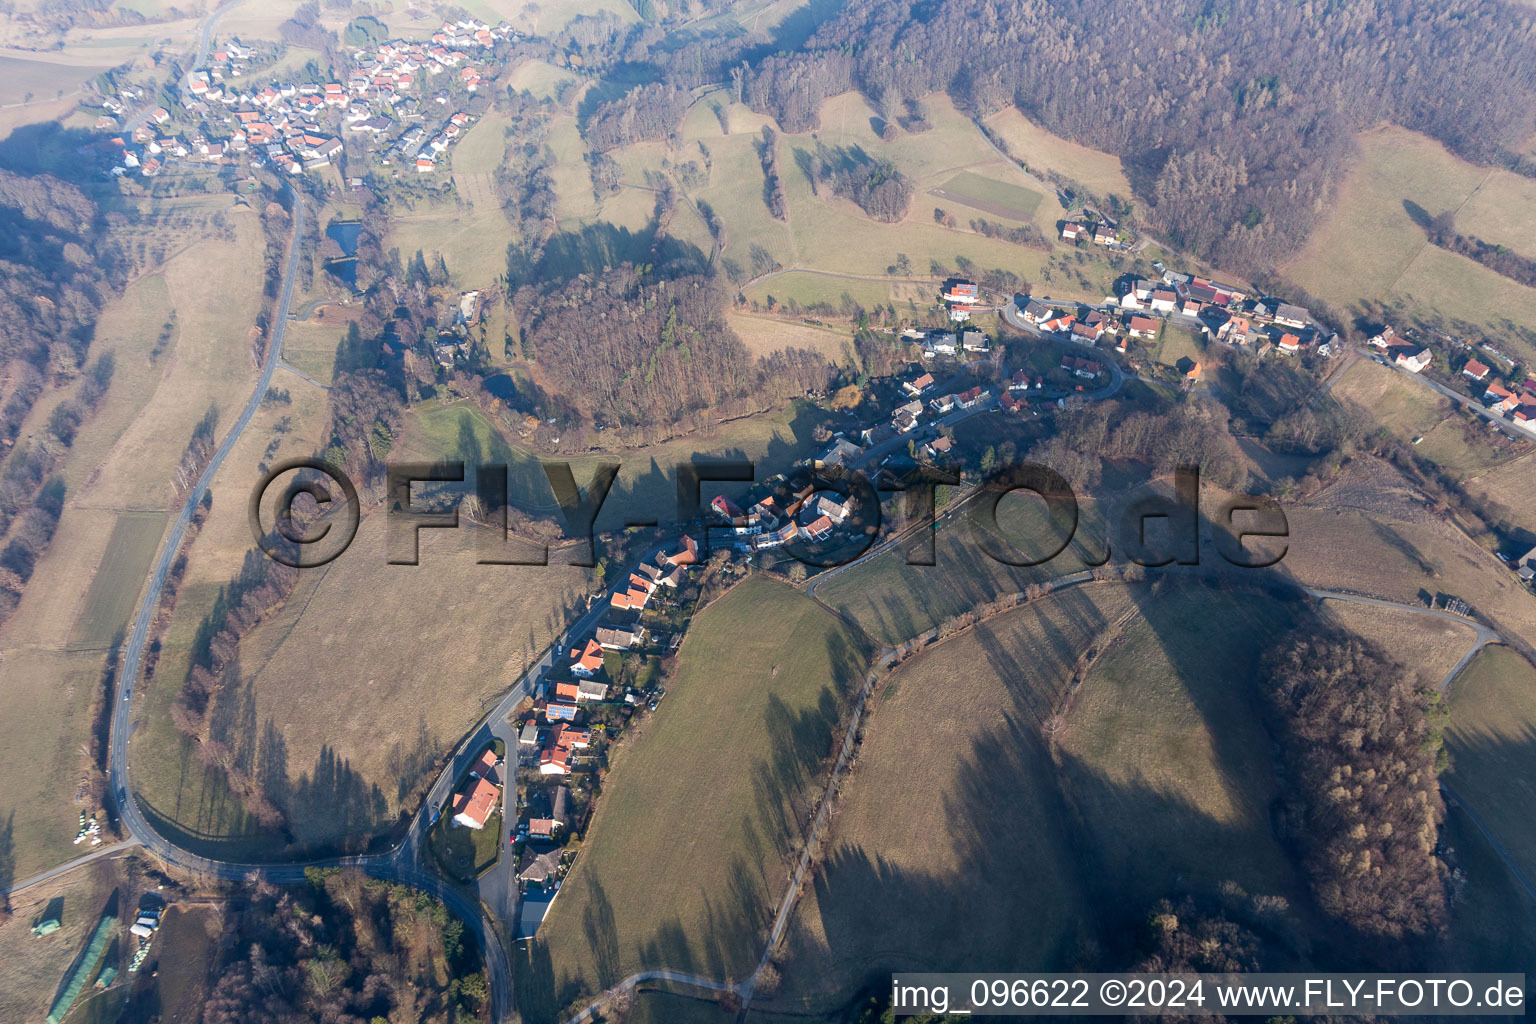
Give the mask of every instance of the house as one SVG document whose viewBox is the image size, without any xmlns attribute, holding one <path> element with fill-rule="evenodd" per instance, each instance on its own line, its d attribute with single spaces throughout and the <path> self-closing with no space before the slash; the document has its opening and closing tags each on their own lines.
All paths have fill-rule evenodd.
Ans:
<svg viewBox="0 0 1536 1024">
<path fill-rule="evenodd" d="M 1021 314 L 1023 319 L 1027 322 L 1038 325 L 1051 317 L 1053 313 L 1052 308 L 1032 299 L 1025 306 Z"/>
<path fill-rule="evenodd" d="M 554 685 L 555 695 L 560 701 L 573 702 L 577 700 L 579 691 L 576 683 L 572 681 L 556 681 Z"/>
<path fill-rule="evenodd" d="M 1202 371 L 1202 364 L 1198 361 L 1194 361 L 1190 367 L 1183 375 L 1183 384 L 1187 387 L 1192 387 L 1199 381 Z"/>
<path fill-rule="evenodd" d="M 601 647 L 610 650 L 628 650 L 639 646 L 644 636 L 644 628 L 634 631 L 618 628 L 599 627 L 595 633 L 595 638 Z"/>
<path fill-rule="evenodd" d="M 1007 390 L 1011 392 L 1015 392 L 1027 390 L 1030 385 L 1030 377 L 1022 370 L 1015 372 L 1010 379 Z"/>
<path fill-rule="evenodd" d="M 979 301 L 979 289 L 977 285 L 967 280 L 955 279 L 949 282 L 941 295 L 942 300 L 949 304 L 970 305 Z"/>
<path fill-rule="evenodd" d="M 1063 224 L 1061 230 L 1061 240 L 1069 242 L 1075 242 L 1083 231 L 1085 226 L 1078 222 L 1068 221 Z"/>
<path fill-rule="evenodd" d="M 1398 349 L 1394 357 L 1394 364 L 1413 373 L 1421 373 L 1432 361 L 1432 352 L 1426 348 L 1415 351 L 1410 347 L 1405 346 Z"/>
<path fill-rule="evenodd" d="M 1095 344 L 1103 332 L 1103 327 L 1089 324 L 1085 321 L 1073 325 L 1070 333 L 1072 340 L 1078 343 L 1091 346 Z"/>
<path fill-rule="evenodd" d="M 1071 355 L 1062 357 L 1061 368 L 1072 372 L 1075 376 L 1086 379 L 1092 379 L 1103 371 L 1103 366 L 1096 361 L 1085 359 Z"/>
<path fill-rule="evenodd" d="M 528 835 L 530 839 L 541 840 L 547 840 L 551 839 L 556 829 L 556 823 L 551 818 L 530 818 L 528 825 Z"/>
<path fill-rule="evenodd" d="M 698 545 L 691 536 L 683 535 L 678 551 L 659 555 L 658 559 L 667 565 L 678 567 L 696 564 L 698 553 Z"/>
<path fill-rule="evenodd" d="M 474 777 L 498 783 L 499 779 L 496 770 L 502 763 L 493 748 L 487 747 L 471 767 L 470 772 Z"/>
<path fill-rule="evenodd" d="M 1232 316 L 1217 329 L 1217 339 L 1233 345 L 1241 345 L 1246 344 L 1251 326 L 1251 321 L 1246 316 Z"/>
<path fill-rule="evenodd" d="M 1069 314 L 1062 314 L 1040 323 L 1041 330 L 1047 333 L 1064 333 L 1069 332 L 1076 321 L 1075 315 Z"/>
<path fill-rule="evenodd" d="M 837 438 L 817 462 L 821 468 L 840 468 L 848 465 L 855 459 L 862 455 L 863 449 L 842 438 Z"/>
<path fill-rule="evenodd" d="M 1178 299 L 1174 292 L 1165 290 L 1158 290 L 1153 292 L 1150 301 L 1150 308 L 1155 312 L 1171 313 L 1175 310 Z"/>
<path fill-rule="evenodd" d="M 538 771 L 544 775 L 570 775 L 570 755 L 569 748 L 557 746 L 549 746 L 540 751 Z"/>
<path fill-rule="evenodd" d="M 1156 336 L 1162 323 L 1157 319 L 1152 317 L 1138 316 L 1132 315 L 1127 322 L 1128 330 L 1132 337 L 1141 338 L 1152 338 Z"/>
<path fill-rule="evenodd" d="M 1283 353 L 1295 353 L 1299 351 L 1301 346 L 1301 339 L 1296 335 L 1289 333 L 1283 333 L 1276 343 L 1279 351 Z"/>
<path fill-rule="evenodd" d="M 1462 369 L 1462 375 L 1474 381 L 1480 382 L 1486 379 L 1490 372 L 1490 367 L 1475 359 L 1470 359 Z"/>
<path fill-rule="evenodd" d="M 1302 307 L 1281 302 L 1270 305 L 1272 311 L 1271 315 L 1274 321 L 1279 324 L 1296 328 L 1304 328 L 1310 320 L 1310 314 L 1308 310 Z"/>
<path fill-rule="evenodd" d="M 1027 400 L 1009 391 L 1004 393 L 999 400 L 999 406 L 1005 413 L 1020 414 L 1023 410 L 1028 408 L 1029 404 Z"/>
<path fill-rule="evenodd" d="M 834 524 L 827 515 L 822 515 L 806 526 L 804 532 L 812 541 L 819 541 L 831 534 Z"/>
<path fill-rule="evenodd" d="M 615 590 L 610 599 L 610 606 L 616 610 L 640 611 L 644 609 L 649 602 L 652 593 L 649 589 L 637 588 L 632 588 L 625 590 Z"/>
<path fill-rule="evenodd" d="M 954 447 L 953 437 L 941 436 L 927 442 L 923 447 L 923 451 L 931 458 L 938 458 L 949 453 Z"/>
<path fill-rule="evenodd" d="M 545 714 L 549 721 L 574 721 L 578 711 L 576 703 L 561 701 L 551 701 L 546 704 Z"/>
<path fill-rule="evenodd" d="M 989 347 L 988 337 L 982 332 L 974 329 L 968 329 L 963 331 L 961 335 L 962 347 L 966 352 L 987 352 Z"/>
<path fill-rule="evenodd" d="M 974 407 L 987 397 L 988 392 L 978 385 L 958 394 L 956 398 L 957 403 L 961 409 L 968 409 Z"/>
<path fill-rule="evenodd" d="M 940 414 L 945 414 L 951 411 L 955 408 L 955 400 L 953 395 L 943 395 L 930 400 L 929 405 L 931 409 Z"/>
<path fill-rule="evenodd" d="M 573 661 L 571 668 L 572 674 L 585 678 L 592 678 L 603 666 L 602 649 L 595 639 L 589 639 L 582 650 L 572 649 L 571 654 Z"/>
<path fill-rule="evenodd" d="M 527 848 L 522 852 L 523 862 L 518 874 L 518 879 L 523 882 L 541 885 L 557 874 L 563 850 L 558 847 L 535 853 L 531 848 Z"/>
<path fill-rule="evenodd" d="M 955 333 L 946 331 L 931 334 L 929 338 L 930 347 L 935 354 L 953 356 L 957 351 L 957 341 Z"/>
<path fill-rule="evenodd" d="M 902 384 L 902 390 L 914 399 L 934 386 L 935 381 L 931 373 L 924 373 L 918 377 Z"/>
<path fill-rule="evenodd" d="M 732 523 L 739 519 L 744 519 L 745 515 L 737 505 L 724 495 L 720 495 L 713 499 L 710 506 L 718 515 Z"/>
<path fill-rule="evenodd" d="M 827 495 L 822 495 L 817 502 L 817 511 L 831 519 L 836 524 L 840 525 L 849 515 L 851 503 L 842 503 Z"/>
<path fill-rule="evenodd" d="M 1488 406 L 1498 412 L 1506 412 L 1515 408 L 1519 403 L 1518 396 L 1498 382 L 1490 383 L 1481 398 Z"/>
<path fill-rule="evenodd" d="M 578 682 L 576 689 L 576 699 L 578 703 L 590 701 L 600 702 L 606 699 L 608 689 L 608 685 L 588 679 Z"/>
<path fill-rule="evenodd" d="M 456 824 L 478 830 L 483 829 L 490 815 L 496 808 L 500 794 L 500 787 L 483 778 L 474 778 L 472 783 L 463 791 L 456 795 L 453 806 L 454 813 L 452 821 Z"/>
<path fill-rule="evenodd" d="M 1387 326 L 1378 334 L 1372 337 L 1368 340 L 1368 344 L 1374 347 L 1380 348 L 1385 350 L 1397 344 L 1398 340 L 1394 330 L 1391 326 Z"/>
<path fill-rule="evenodd" d="M 1117 238 L 1116 231 L 1103 222 L 1099 222 L 1095 227 L 1093 238 L 1094 244 L 1107 245 L 1117 242 Z"/>
<path fill-rule="evenodd" d="M 533 719 L 529 719 L 523 726 L 519 733 L 519 746 L 532 746 L 537 745 L 538 733 L 538 729 L 536 723 Z"/>
</svg>

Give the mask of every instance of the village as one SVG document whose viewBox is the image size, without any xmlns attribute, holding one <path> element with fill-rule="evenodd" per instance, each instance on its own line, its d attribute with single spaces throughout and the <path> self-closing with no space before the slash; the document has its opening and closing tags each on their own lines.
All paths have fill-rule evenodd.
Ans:
<svg viewBox="0 0 1536 1024">
<path fill-rule="evenodd" d="M 437 169 L 475 119 L 462 108 L 499 71 L 512 44 L 522 37 L 505 23 L 492 25 L 467 17 L 442 24 L 426 41 L 392 40 L 348 49 L 349 74 L 344 81 L 328 80 L 313 62 L 300 71 L 272 73 L 278 49 L 271 43 L 245 45 L 231 39 L 212 52 L 208 65 L 190 70 L 178 88 L 179 110 L 161 104 L 136 117 L 133 106 L 143 91 L 125 85 L 101 100 L 96 128 L 106 131 L 129 130 L 129 138 L 115 137 L 109 142 L 116 155 L 109 174 L 155 177 L 172 161 L 217 166 L 248 160 L 250 168 L 268 167 L 293 175 L 332 166 L 349 147 L 378 166 L 429 173 Z"/>
</svg>

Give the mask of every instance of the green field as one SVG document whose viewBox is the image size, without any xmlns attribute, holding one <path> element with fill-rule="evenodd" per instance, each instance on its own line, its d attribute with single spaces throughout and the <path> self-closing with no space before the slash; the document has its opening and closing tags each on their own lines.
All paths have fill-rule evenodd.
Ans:
<svg viewBox="0 0 1536 1024">
<path fill-rule="evenodd" d="M 855 775 L 844 787 L 825 869 L 798 908 L 783 969 L 785 991 L 763 1009 L 826 1013 L 895 970 L 1025 969 L 1063 970 L 1136 924 L 1154 900 L 1181 890 L 1214 894 L 1233 881 L 1251 893 L 1292 895 L 1297 884 L 1269 829 L 1268 806 L 1276 791 L 1268 744 L 1256 714 L 1252 685 L 1259 648 L 1289 621 L 1290 610 L 1274 600 L 1200 588 L 1102 585 L 1073 589 L 1002 615 L 923 652 L 900 668 L 875 700 Z M 1071 704 L 1062 709 L 1068 681 L 1087 670 Z M 1216 615 L 1238 628 L 1209 629 Z"/>
<path fill-rule="evenodd" d="M 527 1021 L 555 1020 L 570 1002 L 650 965 L 719 978 L 743 979 L 757 965 L 767 922 L 785 887 L 785 859 L 794 853 L 846 700 L 862 679 L 870 652 L 859 637 L 800 592 L 754 576 L 702 611 L 689 631 L 656 717 L 615 752 L 602 797 L 578 858 L 518 974 L 518 1006 Z"/>
<path fill-rule="evenodd" d="M 453 824 L 452 815 L 446 807 L 442 815 L 428 834 L 427 846 L 437 863 L 448 876 L 462 883 L 469 884 L 498 860 L 501 852 L 502 816 L 500 811 L 493 812 L 487 819 L 484 828 L 476 830 Z"/>
<path fill-rule="evenodd" d="M 1451 757 L 1451 768 L 1446 777 L 1447 784 L 1467 802 L 1525 874 L 1536 885 L 1536 670 L 1514 651 L 1503 647 L 1490 647 L 1479 653 L 1455 680 L 1450 689 L 1450 721 L 1445 740 Z"/>
<path fill-rule="evenodd" d="M 1020 221 L 1029 221 L 1044 198 L 1038 191 L 986 177 L 967 171 L 962 171 L 947 180 L 932 193 L 940 198 L 958 202 L 988 214 Z"/>
<path fill-rule="evenodd" d="M 154 512 L 119 513 L 112 529 L 102 561 L 93 577 L 71 635 L 71 647 L 98 648 L 107 645 L 126 628 L 165 529 L 167 514 Z"/>
</svg>

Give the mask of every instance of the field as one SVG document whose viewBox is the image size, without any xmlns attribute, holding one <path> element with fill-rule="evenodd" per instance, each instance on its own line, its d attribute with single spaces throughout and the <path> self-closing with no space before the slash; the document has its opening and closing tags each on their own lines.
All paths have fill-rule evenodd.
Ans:
<svg viewBox="0 0 1536 1024">
<path fill-rule="evenodd" d="M 11 620 L 0 631 L 0 653 L 9 683 L 0 692 L 0 817 L 11 821 L 17 873 L 24 876 L 72 855 L 77 815 L 88 798 L 82 753 L 92 726 L 89 711 L 102 686 L 108 648 L 131 615 L 173 497 L 172 474 L 195 424 L 213 403 L 224 412 L 224 423 L 247 397 L 254 377 L 247 332 L 255 317 L 261 282 L 235 269 L 259 262 L 259 228 L 251 214 L 228 213 L 233 241 L 210 237 L 191 241 L 154 272 L 140 277 L 102 311 L 91 352 L 115 354 L 116 371 L 107 394 L 59 465 L 67 487 L 66 505 L 54 538 Z M 225 201 L 204 200 L 176 206 L 198 215 L 225 208 Z M 39 402 L 22 433 L 40 432 L 48 403 Z M 174 309 L 175 324 L 164 331 Z"/>
<path fill-rule="evenodd" d="M 438 254 L 443 258 L 454 286 L 464 290 L 493 287 L 498 278 L 506 272 L 508 247 L 514 241 L 514 231 L 497 205 L 488 210 L 481 204 L 436 202 L 419 204 L 410 212 L 391 218 L 385 248 L 398 248 L 403 259 L 410 259 L 419 249 L 430 264 Z"/>
<path fill-rule="evenodd" d="M 96 864 L 38 885 L 12 897 L 13 917 L 0 927 L 0 961 L 7 969 L 0 973 L 0 1018 L 9 1021 L 42 1021 L 68 969 L 97 922 L 111 895 L 117 877 L 111 865 Z M 45 937 L 31 935 L 32 922 L 48 911 L 58 914 L 60 929 Z"/>
<path fill-rule="evenodd" d="M 127 628 L 169 518 L 166 513 L 123 513 L 118 516 L 107 541 L 107 550 L 93 578 L 71 636 L 72 646 L 100 649 L 112 642 Z"/>
<path fill-rule="evenodd" d="M 570 567 L 481 566 L 473 530 L 424 532 L 418 566 L 389 565 L 385 515 L 366 515 L 356 539 L 343 556 L 323 568 L 306 571 L 288 601 L 241 642 L 239 682 L 225 689 L 214 732 L 260 771 L 267 793 L 285 813 L 294 845 L 310 848 L 369 836 L 391 825 L 418 783 L 561 630 L 586 574 Z M 198 624 L 192 613 L 174 618 L 146 716 L 129 748 L 142 801 L 186 840 L 213 848 L 275 852 L 280 836 L 253 834 L 244 815 L 184 746 L 168 721 L 168 704 L 184 678 L 192 632 Z M 206 599 L 187 602 L 194 609 L 207 609 Z"/>
<path fill-rule="evenodd" d="M 110 65 L 83 65 L 57 60 L 26 59 L 0 54 L 0 105 L 6 106 L 44 102 L 76 93 L 82 84 L 108 69 Z"/>
<path fill-rule="evenodd" d="M 1433 313 L 1472 324 L 1490 333 L 1529 360 L 1536 350 L 1506 332 L 1509 324 L 1536 330 L 1536 290 L 1522 287 L 1473 262 L 1430 245 L 1405 204 L 1416 204 L 1431 216 L 1456 210 L 1459 230 L 1529 253 L 1531 232 L 1536 225 L 1536 205 L 1522 200 L 1532 183 L 1508 172 L 1477 167 L 1460 160 L 1431 139 L 1402 129 L 1384 127 L 1359 136 L 1360 155 L 1341 187 L 1331 213 L 1284 272 L 1311 293 L 1347 309 L 1362 301 L 1383 303 L 1410 313 Z"/>
<path fill-rule="evenodd" d="M 1004 217 L 1017 221 L 1029 221 L 1044 197 L 1037 191 L 978 175 L 968 171 L 961 171 L 929 193 L 939 198 L 951 200 L 991 215 Z"/>
<path fill-rule="evenodd" d="M 1122 170 L 1119 159 L 1109 154 L 1079 145 L 1054 135 L 1030 121 L 1014 106 L 1009 107 L 985 119 L 988 127 L 1002 139 L 1010 153 L 1034 171 L 1056 173 L 1079 183 L 1101 198 L 1113 194 L 1128 200 L 1132 197 L 1131 187 Z"/>
<path fill-rule="evenodd" d="M 1075 589 L 1005 614 L 922 653 L 897 671 L 876 698 L 855 773 L 844 787 L 824 869 L 797 910 L 788 943 L 782 995 L 761 1008 L 789 1012 L 832 1010 L 865 984 L 881 984 L 891 970 L 1070 969 L 1077 958 L 1137 920 L 1153 900 L 1179 889 L 1210 893 L 1231 880 L 1253 893 L 1290 895 L 1296 882 L 1269 832 L 1268 805 L 1275 788 L 1266 741 L 1242 681 L 1253 678 L 1255 651 L 1289 619 L 1286 605 L 1226 592 L 1109 584 Z M 1068 681 L 1086 672 L 1052 745 L 1041 727 L 1062 705 Z M 1245 628 L 1207 630 L 1214 601 Z"/>
<path fill-rule="evenodd" d="M 1483 822 L 1531 882 L 1536 885 L 1536 670 L 1515 652 L 1503 647 L 1489 647 L 1479 654 L 1457 678 L 1450 688 L 1450 720 L 1445 739 L 1452 763 L 1445 780 Z"/>
<path fill-rule="evenodd" d="M 1324 605 L 1328 617 L 1349 630 L 1382 646 L 1412 671 L 1416 672 L 1426 687 L 1438 686 L 1474 642 L 1476 634 L 1471 625 L 1461 625 L 1437 617 L 1404 610 L 1397 610 L 1340 601 L 1327 601 Z"/>
<path fill-rule="evenodd" d="M 785 348 L 809 349 L 818 353 L 835 364 L 847 361 L 852 340 L 846 328 L 816 326 L 791 320 L 734 312 L 727 313 L 727 322 L 754 355 L 766 356 Z"/>
<path fill-rule="evenodd" d="M 784 858 L 793 851 L 846 697 L 862 678 L 869 654 L 859 638 L 813 602 L 788 587 L 755 576 L 699 613 L 684 642 L 666 700 L 656 715 L 614 753 L 612 768 L 580 854 L 528 955 L 531 963 L 520 968 L 519 1008 L 528 1020 L 551 1020 L 569 1002 L 646 966 L 662 966 L 718 978 L 742 979 L 756 966 L 766 925 L 785 885 Z"/>
<path fill-rule="evenodd" d="M 1447 399 L 1423 383 L 1364 358 L 1344 372 L 1329 394 L 1336 399 L 1352 401 L 1368 409 L 1378 422 L 1402 441 L 1422 440 L 1413 453 L 1436 464 L 1456 479 L 1473 477 L 1512 459 L 1518 453 L 1514 444 L 1499 436 L 1492 436 L 1480 420 L 1471 422 Z"/>
<path fill-rule="evenodd" d="M 1016 568 L 990 558 L 973 539 L 968 509 L 941 521 L 935 543 L 935 566 L 908 565 L 899 547 L 886 550 L 852 568 L 831 575 L 815 586 L 815 596 L 859 624 L 872 637 L 889 644 L 900 643 L 977 604 L 995 599 L 1002 594 L 1021 591 L 1029 584 L 1084 570 L 1084 556 L 1102 554 L 1104 529 L 1095 506 L 1083 500 L 1078 527 L 1071 545 L 1055 558 L 1035 568 Z M 1012 495 L 998 504 L 998 522 L 1008 536 L 1037 539 L 1037 546 L 1027 549 L 1031 558 L 1045 555 L 1058 535 L 1048 529 L 1040 504 Z"/>
<path fill-rule="evenodd" d="M 1509 527 L 1528 531 L 1536 529 L 1536 523 L 1532 523 L 1525 497 L 1536 484 L 1531 475 L 1536 469 L 1536 452 L 1502 465 L 1491 471 L 1463 481 L 1463 485 L 1470 494 L 1484 502 L 1490 514 L 1506 523 Z"/>
<path fill-rule="evenodd" d="M 818 415 L 806 405 L 715 425 L 713 429 L 673 439 L 657 445 L 561 459 L 569 463 L 579 485 L 585 486 L 598 462 L 619 462 L 620 470 L 596 520 L 597 531 L 622 529 L 632 519 L 654 519 L 663 523 L 677 521 L 676 464 L 685 460 L 742 458 L 754 461 L 759 482 L 807 457 L 815 446 L 812 434 Z M 536 467 L 534 454 L 505 439 L 479 410 L 464 402 L 417 408 L 399 445 L 400 458 L 461 459 L 472 467 L 483 459 L 508 463 L 511 503 L 533 515 L 552 515 L 557 508 L 544 473 Z M 747 485 L 723 485 L 726 492 L 737 493 Z"/>
</svg>

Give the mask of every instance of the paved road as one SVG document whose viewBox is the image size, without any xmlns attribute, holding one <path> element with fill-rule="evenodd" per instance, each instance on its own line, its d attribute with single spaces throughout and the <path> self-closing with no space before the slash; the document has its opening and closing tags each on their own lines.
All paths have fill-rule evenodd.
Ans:
<svg viewBox="0 0 1536 1024">
<path fill-rule="evenodd" d="M 1532 435 L 1516 427 L 1502 415 L 1484 406 L 1481 401 L 1471 398 L 1420 374 L 1416 374 L 1387 360 L 1378 354 L 1372 353 L 1372 357 L 1380 360 L 1389 369 L 1418 381 L 1446 398 L 1486 420 L 1512 439 L 1521 440 L 1530 440 Z"/>
<path fill-rule="evenodd" d="M 14 884 L 8 888 L 0 889 L 0 895 L 10 895 L 59 876 L 87 864 L 139 847 L 141 843 L 137 838 L 130 838 L 114 844 L 102 846 L 94 849 L 89 853 Z"/>
<path fill-rule="evenodd" d="M 499 938 L 476 902 L 460 890 L 421 869 L 420 848 L 428 820 L 426 803 L 405 839 L 395 849 L 383 854 L 287 864 L 227 863 L 197 856 L 164 839 L 147 821 L 137 803 L 129 777 L 129 746 L 133 689 L 138 680 L 149 630 L 159 605 L 162 591 L 197 506 L 217 473 L 260 406 L 281 360 L 282 345 L 295 283 L 298 254 L 297 242 L 307 213 L 303 195 L 293 191 L 293 233 L 288 244 L 272 333 L 255 389 L 242 412 L 187 496 L 156 562 L 138 610 L 114 692 L 108 768 L 109 782 L 125 830 L 132 839 L 169 863 L 195 873 L 232 881 L 258 876 L 279 883 L 301 882 L 309 866 L 351 866 L 375 876 L 412 885 L 436 895 L 476 934 L 488 974 L 493 1022 L 505 1020 L 511 1014 L 512 996 L 509 965 Z M 453 774 L 438 778 L 434 793 L 452 784 Z M 204 25 L 203 48 L 212 22 Z"/>
</svg>

